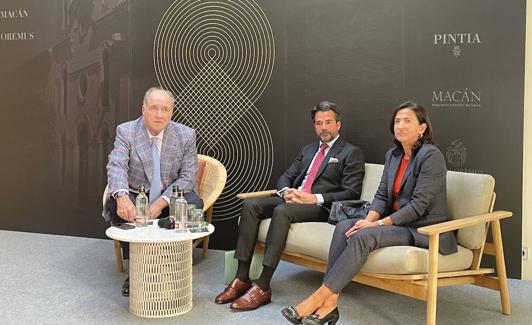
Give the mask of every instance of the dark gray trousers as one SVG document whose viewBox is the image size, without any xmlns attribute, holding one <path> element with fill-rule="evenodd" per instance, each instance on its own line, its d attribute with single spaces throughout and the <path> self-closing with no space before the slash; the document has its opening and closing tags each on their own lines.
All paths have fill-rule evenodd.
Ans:
<svg viewBox="0 0 532 325">
<path fill-rule="evenodd" d="M 345 235 L 346 231 L 354 225 L 358 219 L 351 219 L 339 222 L 336 226 L 330 246 L 327 269 L 324 277 L 323 284 L 328 288 L 335 293 L 339 293 L 351 282 L 353 277 L 358 273 L 366 261 L 369 255 L 373 250 L 384 247 L 393 246 L 412 246 L 414 243 L 414 239 L 411 233 L 406 227 L 398 226 L 381 226 L 361 229 L 354 234 L 348 239 Z"/>
<path fill-rule="evenodd" d="M 258 235 L 261 219 L 271 218 L 271 222 L 269 227 L 265 244 L 265 249 L 263 261 L 262 265 L 275 269 L 280 261 L 280 257 L 285 246 L 289 230 L 291 223 L 308 222 L 327 221 L 329 213 L 326 209 L 320 206 L 312 204 L 303 204 L 285 203 L 284 199 L 277 197 L 268 197 L 264 198 L 257 198 L 244 200 L 239 226 L 238 238 L 234 256 L 237 260 L 245 262 L 250 262 L 253 254 Z"/>
</svg>

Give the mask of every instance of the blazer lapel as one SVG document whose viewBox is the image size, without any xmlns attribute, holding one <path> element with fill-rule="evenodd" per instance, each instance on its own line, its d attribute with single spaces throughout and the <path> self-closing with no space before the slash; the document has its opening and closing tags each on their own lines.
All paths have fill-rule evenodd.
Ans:
<svg viewBox="0 0 532 325">
<path fill-rule="evenodd" d="M 397 152 L 392 152 L 389 171 L 388 176 L 388 194 L 389 202 L 390 206 L 393 199 L 393 186 L 398 169 L 399 166 L 402 158 L 401 154 Z"/>
<path fill-rule="evenodd" d="M 301 169 L 298 176 L 297 177 L 294 182 L 294 186 L 296 187 L 300 186 L 308 171 L 313 158 L 319 146 L 319 142 L 317 143 L 313 143 L 311 147 L 304 154 L 301 164 Z"/>
<path fill-rule="evenodd" d="M 317 173 L 315 179 L 317 179 L 325 169 L 327 165 L 330 158 L 330 157 L 334 157 L 343 149 L 345 145 L 345 141 L 341 138 L 338 138 L 336 142 L 334 143 L 332 147 L 328 152 L 319 168 Z"/>
<path fill-rule="evenodd" d="M 411 157 L 409 161 L 406 169 L 402 180 L 401 183 L 400 189 L 402 189 L 406 181 L 406 180 L 412 172 L 415 157 Z"/>
<path fill-rule="evenodd" d="M 144 119 L 141 118 L 137 126 L 135 138 L 135 147 L 141 161 L 143 165 L 146 176 L 151 184 L 152 175 L 151 175 L 153 167 L 153 162 L 151 152 L 151 147 L 148 134 L 144 123 Z"/>
</svg>

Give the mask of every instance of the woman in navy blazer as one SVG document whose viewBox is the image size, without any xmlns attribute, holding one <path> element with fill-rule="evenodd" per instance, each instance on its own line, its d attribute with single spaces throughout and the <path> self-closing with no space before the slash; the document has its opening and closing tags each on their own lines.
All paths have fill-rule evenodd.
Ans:
<svg viewBox="0 0 532 325">
<path fill-rule="evenodd" d="M 390 123 L 390 131 L 394 138 L 395 147 L 389 150 L 386 154 L 384 169 L 381 181 L 366 218 L 345 220 L 337 224 L 330 246 L 327 269 L 321 287 L 295 307 L 289 307 L 282 310 L 283 317 L 295 324 L 335 324 L 339 318 L 337 306 L 340 292 L 360 270 L 373 250 L 389 246 L 410 246 L 428 247 L 428 237 L 417 233 L 417 228 L 449 220 L 446 198 L 446 167 L 443 155 L 432 143 L 432 129 L 426 110 L 414 102 L 409 101 L 400 105 L 395 111 Z M 447 255 L 457 251 L 456 241 L 453 232 L 440 236 L 440 253 Z"/>
</svg>

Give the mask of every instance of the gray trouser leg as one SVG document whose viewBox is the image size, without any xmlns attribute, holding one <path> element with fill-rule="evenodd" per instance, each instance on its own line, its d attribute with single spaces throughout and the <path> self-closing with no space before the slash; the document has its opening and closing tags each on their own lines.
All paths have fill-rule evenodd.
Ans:
<svg viewBox="0 0 532 325">
<path fill-rule="evenodd" d="M 265 251 L 262 265 L 275 269 L 279 263 L 282 252 L 285 247 L 288 234 L 291 223 L 310 222 L 323 222 L 327 221 L 329 212 L 324 208 L 320 206 L 312 204 L 305 204 L 283 203 L 275 207 L 265 243 Z"/>
<path fill-rule="evenodd" d="M 370 253 L 377 248 L 392 246 L 406 246 L 414 244 L 414 238 L 407 228 L 399 226 L 380 226 L 378 227 L 364 228 L 355 233 L 347 240 L 345 245 L 341 245 L 341 239 L 345 237 L 343 229 L 339 229 L 337 234 L 335 229 L 335 237 L 340 236 L 340 239 L 333 238 L 330 249 L 335 251 L 328 254 L 333 257 L 334 262 L 330 261 L 324 279 L 323 284 L 336 293 L 340 293 L 345 286 L 350 283 L 352 279 L 360 270 L 366 261 Z M 348 225 L 343 223 L 342 227 Z"/>
<path fill-rule="evenodd" d="M 239 226 L 237 243 L 234 256 L 238 261 L 250 262 L 254 251 L 260 225 L 261 219 L 271 218 L 275 207 L 285 201 L 279 197 L 268 197 L 264 198 L 246 199 L 243 204 Z"/>
<path fill-rule="evenodd" d="M 329 270 L 335 263 L 338 258 L 343 252 L 347 245 L 347 239 L 348 239 L 345 235 L 348 229 L 349 229 L 355 224 L 358 219 L 349 219 L 340 222 L 336 225 L 331 242 L 329 250 L 328 261 L 327 267 L 324 280 L 327 278 Z"/>
</svg>

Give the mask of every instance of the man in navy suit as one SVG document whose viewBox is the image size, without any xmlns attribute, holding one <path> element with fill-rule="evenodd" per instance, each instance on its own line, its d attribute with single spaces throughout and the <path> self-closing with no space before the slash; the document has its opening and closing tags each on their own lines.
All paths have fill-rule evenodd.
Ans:
<svg viewBox="0 0 532 325">
<path fill-rule="evenodd" d="M 119 125 L 116 130 L 116 137 L 113 150 L 110 154 L 107 169 L 109 196 L 102 214 L 106 220 L 110 220 L 114 224 L 134 221 L 136 212 L 134 203 L 140 186 L 144 186 L 150 199 L 150 219 L 154 219 L 168 216 L 169 198 L 174 184 L 185 192 L 185 198 L 189 204 L 194 204 L 199 208 L 203 207 L 203 201 L 193 191 L 196 183 L 197 161 L 197 153 L 195 131 L 187 126 L 171 121 L 174 103 L 174 97 L 172 93 L 164 89 L 152 87 L 145 94 L 142 107 L 142 116 L 134 120 Z M 124 295 L 128 295 L 128 279 L 121 290 Z M 127 243 L 121 243 L 126 259 L 128 254 L 128 248 Z M 159 160 L 159 165 L 153 162 Z"/>
<path fill-rule="evenodd" d="M 244 202 L 241 215 L 235 257 L 239 262 L 236 276 L 226 289 L 215 298 L 215 302 L 221 304 L 232 302 L 231 309 L 242 310 L 252 310 L 270 302 L 271 296 L 270 282 L 285 245 L 291 223 L 306 222 L 327 221 L 329 213 L 328 209 L 333 201 L 355 199 L 359 199 L 361 193 L 364 174 L 364 156 L 359 148 L 345 141 L 339 134 L 341 126 L 340 114 L 336 108 L 336 104 L 325 101 L 317 105 L 311 112 L 314 128 L 319 140 L 304 147 L 291 165 L 278 180 L 277 188 L 281 194 L 277 197 L 271 197 L 248 199 Z M 263 264 L 263 271 L 258 279 L 252 284 L 249 278 L 249 268 L 257 239 L 260 223 L 263 218 L 271 218 L 265 245 Z"/>
</svg>

